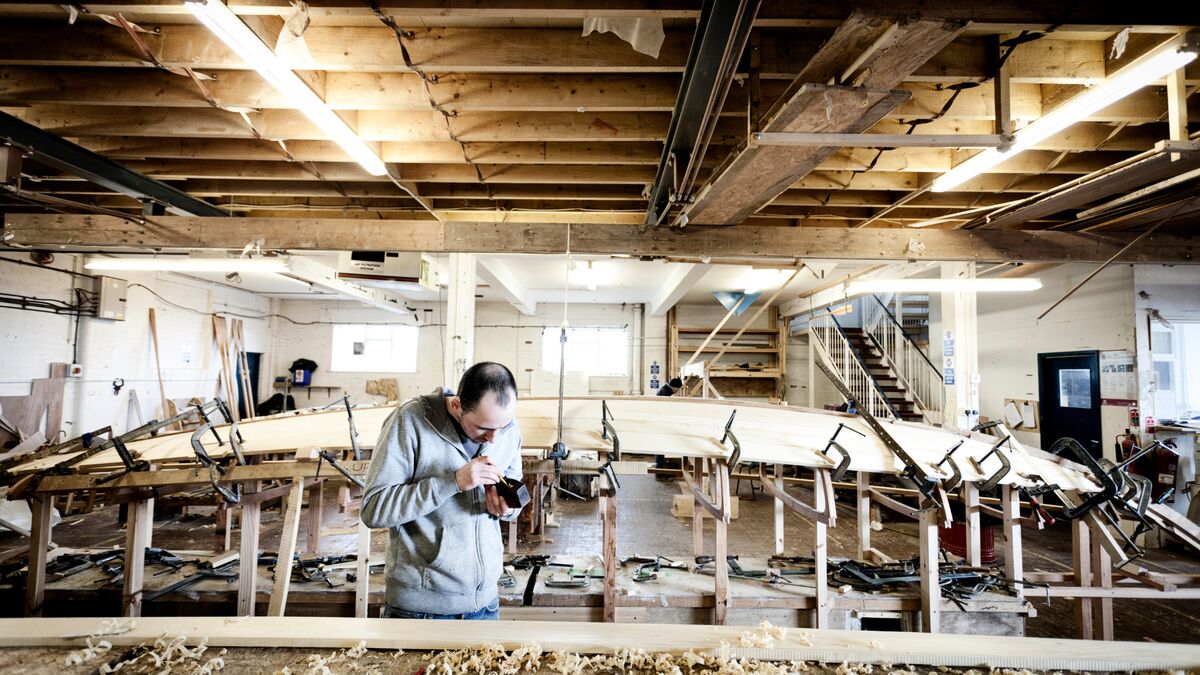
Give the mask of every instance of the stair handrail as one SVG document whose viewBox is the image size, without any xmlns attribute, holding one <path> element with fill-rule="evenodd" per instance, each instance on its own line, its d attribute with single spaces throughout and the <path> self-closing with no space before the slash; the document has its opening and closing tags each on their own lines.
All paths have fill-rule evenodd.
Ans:
<svg viewBox="0 0 1200 675">
<path fill-rule="evenodd" d="M 871 305 L 864 299 L 864 324 L 872 326 L 863 332 L 878 350 L 926 421 L 935 424 L 939 422 L 944 405 L 941 373 L 928 357 L 904 330 L 902 325 L 878 297 L 872 295 L 876 305 Z M 916 352 L 929 369 L 924 367 L 908 352 Z M 882 316 L 887 316 L 887 323 L 883 325 Z M 903 337 L 902 341 L 895 337 L 897 333 Z"/>
<path fill-rule="evenodd" d="M 928 356 L 925 351 L 920 348 L 904 329 L 902 325 L 891 311 L 875 294 L 870 295 L 879 305 L 892 324 L 899 329 L 900 334 L 923 359 L 939 378 L 943 375 L 941 372 Z"/>
<path fill-rule="evenodd" d="M 813 344 L 818 347 L 822 357 L 832 366 L 832 370 L 842 378 L 848 388 L 855 388 L 848 378 L 849 373 L 842 372 L 842 368 L 836 362 L 826 346 L 820 333 L 824 327 L 820 325 L 818 320 L 828 318 L 841 341 L 843 347 L 853 358 L 853 364 L 857 368 L 859 377 L 869 383 L 869 391 L 863 393 L 873 401 L 855 401 L 860 407 L 864 405 L 871 406 L 875 400 L 887 409 L 887 414 L 896 419 L 901 419 L 900 415 L 893 403 L 883 393 L 878 381 L 866 365 L 861 356 L 852 346 L 844 329 L 833 313 L 823 312 L 813 316 L 809 325 L 810 339 L 815 338 Z"/>
</svg>

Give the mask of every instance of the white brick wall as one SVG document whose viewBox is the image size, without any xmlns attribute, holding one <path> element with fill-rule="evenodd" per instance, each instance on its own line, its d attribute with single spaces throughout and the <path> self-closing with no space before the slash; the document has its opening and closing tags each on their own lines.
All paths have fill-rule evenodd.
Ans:
<svg viewBox="0 0 1200 675">
<path fill-rule="evenodd" d="M 83 378 L 67 380 L 64 395 L 63 429 L 72 436 L 110 424 L 118 433 L 137 423 L 129 408 L 130 391 L 136 390 L 144 419 L 161 417 L 161 406 L 148 325 L 148 308 L 156 308 L 163 372 L 168 398 L 211 397 L 216 393 L 217 364 L 210 317 L 167 305 L 140 287 L 129 287 L 125 322 L 83 317 L 80 327 L 78 362 L 84 365 Z M 0 307 L 0 395 L 27 395 L 30 380 L 48 376 L 50 362 L 72 362 L 73 318 Z M 270 306 L 266 299 L 244 291 L 172 274 L 115 272 L 109 275 L 147 286 L 171 302 L 200 312 L 227 311 L 253 315 L 265 314 Z M 70 301 L 72 276 L 0 262 L 0 292 Z M 263 318 L 244 321 L 248 351 L 267 351 L 267 322 Z M 80 256 L 57 254 L 53 268 L 83 270 Z M 124 379 L 125 387 L 115 397 L 111 384 L 116 377 Z M 3 257 L 27 260 L 22 254 L 10 254 Z M 89 280 L 78 279 L 82 286 L 91 289 Z"/>
</svg>

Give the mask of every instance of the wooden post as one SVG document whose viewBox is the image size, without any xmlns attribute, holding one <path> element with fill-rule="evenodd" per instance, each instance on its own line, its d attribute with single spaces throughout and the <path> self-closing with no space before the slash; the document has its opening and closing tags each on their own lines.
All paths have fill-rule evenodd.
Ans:
<svg viewBox="0 0 1200 675">
<path fill-rule="evenodd" d="M 309 497 L 306 524 L 306 550 L 317 554 L 320 550 L 322 513 L 323 509 L 323 482 L 319 478 L 308 490 Z"/>
<path fill-rule="evenodd" d="M 241 503 L 239 558 L 237 616 L 254 616 L 256 609 L 259 532 L 261 509 L 261 502 L 248 500 Z M 250 494 L 259 490 L 259 482 L 248 482 L 243 494 Z"/>
<path fill-rule="evenodd" d="M 858 537 L 857 560 L 868 561 L 867 553 L 871 547 L 871 512 L 870 477 L 867 472 L 857 472 L 857 521 Z"/>
<path fill-rule="evenodd" d="M 729 466 L 722 460 L 714 460 L 713 465 L 713 474 L 711 484 L 713 489 L 714 503 L 719 504 L 722 512 L 722 518 L 713 518 L 715 533 L 715 571 L 714 624 L 719 625 L 726 625 L 728 621 L 728 610 L 732 604 L 730 594 L 727 557 L 728 553 L 727 538 L 727 530 L 731 509 L 731 502 L 729 490 Z"/>
<path fill-rule="evenodd" d="M 368 618 L 369 604 L 370 576 L 371 530 L 359 518 L 358 527 L 356 576 L 355 589 L 355 616 L 359 618 Z"/>
<path fill-rule="evenodd" d="M 603 622 L 616 622 L 616 579 L 618 563 L 617 552 L 617 500 L 615 494 L 611 497 L 607 496 L 601 496 L 600 505 L 602 524 L 602 538 L 604 571 L 603 590 Z M 608 477 L 602 474 L 600 478 L 600 487 L 603 492 L 611 487 Z"/>
<path fill-rule="evenodd" d="M 785 551 L 785 514 L 783 501 L 779 498 L 775 496 L 774 504 L 775 546 L 775 551 L 776 555 L 784 555 Z M 774 465 L 775 484 L 776 490 L 782 492 L 785 488 L 783 477 L 783 465 L 779 464 Z"/>
<path fill-rule="evenodd" d="M 694 556 L 698 556 L 703 555 L 704 547 L 704 528 L 702 514 L 703 509 L 698 498 L 693 497 L 693 552 Z M 693 469 L 695 485 L 703 489 L 704 481 L 704 465 L 708 460 L 701 458 L 693 458 Z"/>
<path fill-rule="evenodd" d="M 1072 543 L 1074 582 L 1077 587 L 1091 587 L 1092 580 L 1090 530 L 1086 522 L 1082 519 L 1072 520 Z M 1081 597 L 1075 599 L 1075 611 L 1077 634 L 1078 639 L 1090 640 L 1094 638 L 1093 613 L 1093 602 L 1091 598 Z"/>
<path fill-rule="evenodd" d="M 304 478 L 295 478 L 289 493 L 275 571 L 275 578 L 267 616 L 284 616 L 286 607 L 287 595 L 289 591 L 292 567 L 298 533 L 304 487 Z"/>
<path fill-rule="evenodd" d="M 964 504 L 965 516 L 965 530 L 964 534 L 967 564 L 974 567 L 979 567 L 982 563 L 981 528 L 979 507 L 980 501 L 978 487 L 973 483 L 966 481 L 961 484 L 961 496 Z"/>
<path fill-rule="evenodd" d="M 132 617 L 141 616 L 143 587 L 145 570 L 145 552 L 151 541 L 154 499 L 133 501 L 128 510 L 128 519 L 126 525 L 126 533 L 124 563 L 123 616 Z"/>
<path fill-rule="evenodd" d="M 1021 538 L 1020 511 L 1020 499 L 1019 492 L 1011 485 L 1005 484 L 1002 489 L 1002 501 L 1003 525 L 1005 545 L 1005 572 L 1007 577 L 1018 584 L 1017 593 L 1023 596 L 1023 586 L 1019 585 L 1023 578 L 1023 554 Z"/>
<path fill-rule="evenodd" d="M 1101 588 L 1112 588 L 1113 579 L 1111 554 L 1098 538 L 1092 538 L 1092 557 L 1094 585 Z M 1113 609 L 1113 599 L 1109 597 L 1102 597 L 1097 601 L 1098 609 L 1098 617 L 1094 623 L 1094 638 L 1109 641 L 1114 640 Z"/>
<path fill-rule="evenodd" d="M 32 515 L 26 584 L 25 617 L 41 617 L 43 610 L 48 546 L 51 540 L 53 504 L 54 498 L 50 495 L 36 495 L 28 501 Z"/>
<path fill-rule="evenodd" d="M 940 517 L 937 509 L 931 509 L 920 513 L 919 522 L 920 573 L 922 612 L 922 630 L 931 633 L 940 633 L 940 612 L 941 596 L 939 578 L 939 539 L 938 530 Z"/>
<path fill-rule="evenodd" d="M 829 628 L 829 615 L 830 603 L 827 570 L 828 548 L 827 525 L 819 520 L 814 520 L 814 541 L 813 550 L 815 595 L 814 626 L 819 629 Z M 829 504 L 826 493 L 826 482 L 830 480 L 828 469 L 815 469 L 813 488 L 815 510 L 822 512 L 827 508 L 835 509 L 837 505 Z"/>
</svg>

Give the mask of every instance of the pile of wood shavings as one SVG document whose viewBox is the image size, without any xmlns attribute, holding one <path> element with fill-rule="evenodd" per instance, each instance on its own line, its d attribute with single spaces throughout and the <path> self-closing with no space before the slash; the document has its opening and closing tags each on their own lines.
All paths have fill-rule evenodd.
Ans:
<svg viewBox="0 0 1200 675">
<path fill-rule="evenodd" d="M 302 672 L 306 675 L 334 675 L 334 673 L 361 672 L 365 675 L 380 675 L 385 671 L 373 666 L 364 666 L 357 661 L 368 652 L 366 641 L 360 641 L 355 647 L 333 652 L 326 656 L 315 654 L 309 655 L 305 661 Z M 291 667 L 284 667 L 275 675 L 294 675 Z M 393 659 L 403 654 L 403 650 L 394 650 L 392 654 Z"/>
<path fill-rule="evenodd" d="M 714 654 L 704 654 L 689 650 L 680 655 L 663 652 L 649 652 L 639 649 L 620 649 L 613 653 L 588 656 L 557 650 L 546 652 L 536 643 L 527 643 L 509 653 L 501 645 L 491 644 L 473 648 L 440 652 L 433 657 L 425 669 L 426 675 L 466 675 L 470 673 L 489 673 L 497 675 L 514 675 L 547 670 L 564 675 L 583 673 L 652 673 L 658 675 L 781 675 L 809 670 L 808 664 L 802 661 L 774 662 L 732 658 L 730 646 L 726 644 Z M 772 640 L 782 636 L 781 629 L 771 626 Z"/>
<path fill-rule="evenodd" d="M 182 634 L 170 638 L 164 634 L 149 647 L 142 645 L 133 650 L 131 658 L 102 664 L 98 672 L 102 675 L 127 670 L 149 671 L 162 675 L 177 673 L 184 675 L 209 675 L 225 667 L 224 657 L 227 652 L 224 648 L 217 655 L 206 660 L 201 660 L 208 649 L 208 638 L 203 638 L 196 647 L 190 648 L 186 646 L 187 636 Z"/>
</svg>

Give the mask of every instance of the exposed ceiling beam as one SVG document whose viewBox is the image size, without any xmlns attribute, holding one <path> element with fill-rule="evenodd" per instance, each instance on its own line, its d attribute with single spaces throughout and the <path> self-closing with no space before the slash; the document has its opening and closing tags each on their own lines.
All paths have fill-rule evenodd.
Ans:
<svg viewBox="0 0 1200 675">
<path fill-rule="evenodd" d="M 706 0 L 703 4 L 654 181 L 649 190 L 646 224 L 655 225 L 660 223 L 670 205 L 677 197 L 690 195 L 715 127 L 715 112 L 722 110 L 761 0 Z"/>
<path fill-rule="evenodd" d="M 268 249 L 444 251 L 487 253 L 560 253 L 566 249 L 567 226 L 561 224 L 454 222 L 391 220 L 153 217 L 142 223 L 106 216 L 46 214 L 7 214 L 3 239 L 11 245 L 96 247 L 111 251 L 122 248 L 242 248 L 246 242 L 261 238 Z M 644 230 L 636 225 L 593 224 L 571 231 L 571 251 L 581 254 L 625 254 L 641 256 L 725 256 L 851 259 L 1046 262 L 1104 262 L 1137 236 L 1132 233 L 1085 233 L 995 230 L 947 230 L 883 228 L 857 229 L 745 225 L 738 227 L 694 227 L 681 232 L 658 228 Z M 1200 241 L 1193 237 L 1154 233 L 1129 250 L 1120 260 L 1129 263 L 1200 263 Z"/>
<path fill-rule="evenodd" d="M 752 129 L 770 132 L 811 132 L 862 133 L 909 98 L 908 91 L 889 91 L 954 39 L 963 29 L 963 23 L 922 19 L 891 21 L 855 11 L 823 46 L 761 120 L 750 120 Z M 679 219 L 678 223 L 713 224 L 737 224 L 752 214 L 822 163 L 836 148 L 790 148 L 765 146 L 744 146 L 726 161 Z M 826 82 L 848 82 L 856 86 L 827 86 Z"/>
<path fill-rule="evenodd" d="M 530 299 L 528 290 L 503 260 L 492 258 L 477 257 L 477 275 L 498 292 L 521 313 L 528 316 L 536 315 L 536 302 Z"/>
<path fill-rule="evenodd" d="M 661 316 L 666 314 L 668 310 L 681 300 L 690 290 L 712 267 L 707 264 L 680 263 L 674 265 L 663 285 L 659 288 L 647 309 L 650 316 Z"/>
<path fill-rule="evenodd" d="M 39 161 L 119 193 L 157 204 L 178 215 L 227 216 L 226 212 L 175 188 L 136 172 L 86 149 L 0 111 L 0 138 L 29 154 Z"/>
<path fill-rule="evenodd" d="M 118 106 L 40 106 L 32 109 L 6 108 L 9 112 L 29 123 L 64 136 L 184 136 L 198 138 L 254 138 L 326 141 L 327 136 L 298 111 L 273 109 L 247 115 L 253 130 L 239 114 L 213 109 L 187 108 L 150 110 Z M 542 142 L 569 141 L 618 142 L 664 140 L 670 117 L 665 113 L 567 113 L 471 112 L 449 118 L 455 137 L 465 142 L 529 141 Z M 361 138 L 367 141 L 450 141 L 446 124 L 428 112 L 396 111 L 358 111 L 347 115 Z M 714 144 L 731 145 L 745 136 L 744 122 L 723 116 L 717 123 Z"/>
</svg>

